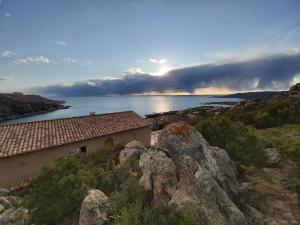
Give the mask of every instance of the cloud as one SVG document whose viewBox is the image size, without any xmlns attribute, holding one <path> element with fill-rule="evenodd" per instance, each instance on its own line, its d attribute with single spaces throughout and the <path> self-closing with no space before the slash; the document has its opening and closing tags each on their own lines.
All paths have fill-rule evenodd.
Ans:
<svg viewBox="0 0 300 225">
<path fill-rule="evenodd" d="M 7 17 L 11 17 L 11 15 L 12 14 L 8 13 L 3 14 Z"/>
<path fill-rule="evenodd" d="M 157 76 L 162 76 L 166 74 L 170 71 L 174 69 L 175 68 L 171 67 L 164 65 L 166 66 L 162 66 L 158 71 L 149 73 L 150 75 Z"/>
<path fill-rule="evenodd" d="M 15 61 L 15 63 L 20 64 L 40 64 L 44 63 L 46 64 L 50 63 L 50 61 L 47 57 L 43 56 L 33 56 L 31 57 L 27 57 L 17 58 Z"/>
<path fill-rule="evenodd" d="M 127 74 L 122 78 L 110 80 L 96 79 L 79 82 L 69 86 L 53 85 L 41 88 L 33 88 L 35 92 L 65 96 L 81 96 L 104 95 L 117 95 L 132 94 L 176 92 L 189 93 L 202 93 L 206 90 L 211 92 L 216 90 L 231 91 L 266 90 L 277 90 L 288 89 L 290 83 L 298 81 L 300 72 L 300 53 L 298 54 L 284 54 L 239 62 L 231 62 L 220 64 L 211 64 L 195 66 L 178 69 L 173 69 L 163 76 L 155 76 L 148 74 Z"/>
<path fill-rule="evenodd" d="M 294 85 L 298 83 L 300 83 L 300 72 L 299 74 L 295 75 L 291 81 L 290 84 L 290 86 Z"/>
<path fill-rule="evenodd" d="M 93 61 L 89 61 L 85 62 L 83 62 L 80 64 L 84 66 L 91 65 L 93 64 Z"/>
<path fill-rule="evenodd" d="M 217 61 L 221 63 L 228 62 L 234 62 L 232 61 L 239 62 L 246 61 L 254 59 L 270 57 L 274 55 L 290 55 L 299 54 L 300 52 L 300 46 L 286 47 L 287 46 L 282 47 L 264 46 L 260 47 L 252 48 L 247 48 L 239 51 L 229 50 L 219 51 L 208 54 L 206 56 L 213 59 L 213 61 Z"/>
<path fill-rule="evenodd" d="M 15 53 L 11 51 L 5 51 L 0 55 L 5 58 L 10 58 L 16 56 L 16 53 Z"/>
<path fill-rule="evenodd" d="M 68 63 L 72 63 L 75 64 L 75 63 L 79 65 L 85 66 L 92 65 L 93 63 L 93 61 L 82 61 L 69 57 L 65 58 L 64 57 L 63 61 Z"/>
<path fill-rule="evenodd" d="M 151 63 L 160 64 L 165 64 L 167 61 L 167 59 L 159 59 L 149 58 L 149 60 Z"/>
<path fill-rule="evenodd" d="M 67 42 L 61 41 L 60 40 L 56 41 L 57 46 L 58 45 L 60 45 L 64 46 L 68 44 Z"/>
<path fill-rule="evenodd" d="M 66 58 L 64 58 L 63 61 L 65 62 L 72 63 L 76 63 L 77 61 L 78 60 L 68 57 Z"/>
<path fill-rule="evenodd" d="M 14 81 L 14 77 L 8 76 L 7 77 L 3 76 L 1 77 L 0 78 L 0 82 L 13 82 Z"/>
<path fill-rule="evenodd" d="M 125 74 L 144 74 L 145 73 L 143 69 L 141 68 L 135 67 L 131 67 L 133 68 L 128 68 L 125 72 Z"/>
</svg>

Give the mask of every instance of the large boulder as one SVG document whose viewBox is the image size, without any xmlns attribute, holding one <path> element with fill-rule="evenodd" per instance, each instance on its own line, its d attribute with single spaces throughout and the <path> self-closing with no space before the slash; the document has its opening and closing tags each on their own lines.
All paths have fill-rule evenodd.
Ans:
<svg viewBox="0 0 300 225">
<path fill-rule="evenodd" d="M 4 194 L 9 196 L 4 196 L 0 197 L 0 225 L 27 225 L 29 220 L 28 219 L 28 210 L 23 207 L 22 206 L 20 197 L 16 196 L 8 195 L 9 191 L 2 189 Z"/>
<path fill-rule="evenodd" d="M 5 196 L 9 195 L 10 191 L 6 189 L 2 188 L 0 188 L 0 196 Z"/>
<path fill-rule="evenodd" d="M 109 200 L 108 198 L 102 191 L 93 189 L 88 192 L 88 194 L 85 198 L 82 203 L 80 212 L 79 225 L 100 225 L 105 224 L 105 223 L 108 219 Z"/>
<path fill-rule="evenodd" d="M 237 179 L 237 172 L 235 163 L 231 160 L 226 152 L 222 149 L 210 146 L 199 132 L 184 122 L 178 122 L 169 125 L 163 129 L 156 144 L 156 150 L 143 153 L 140 159 L 140 165 L 143 175 L 140 181 L 145 190 L 152 192 L 154 205 L 164 205 L 175 206 L 181 209 L 188 215 L 199 219 L 201 224 L 214 225 L 249 225 L 253 223 L 253 218 L 258 218 L 257 215 L 250 216 L 251 213 L 258 212 L 240 201 L 240 188 Z M 261 220 L 257 219 L 257 224 L 260 224 Z M 246 212 L 242 211 L 247 208 Z"/>
<path fill-rule="evenodd" d="M 139 163 L 141 168 L 143 172 L 140 182 L 144 187 L 145 190 L 152 193 L 153 200 L 155 205 L 160 206 L 168 206 L 169 201 L 170 201 L 173 194 L 176 189 L 177 181 L 176 172 L 176 168 L 174 163 L 164 152 L 160 151 L 150 151 L 147 153 L 142 154 Z"/>
<path fill-rule="evenodd" d="M 135 140 L 130 142 L 126 145 L 125 144 L 125 149 L 120 152 L 119 157 L 119 162 L 121 163 L 125 163 L 131 159 L 135 159 L 138 160 L 141 154 L 147 150 L 143 145 L 143 144 Z"/>
<path fill-rule="evenodd" d="M 145 151 L 147 150 L 144 145 L 140 142 L 136 140 L 134 140 L 125 145 L 125 148 L 132 149 L 137 149 L 141 151 Z"/>
</svg>

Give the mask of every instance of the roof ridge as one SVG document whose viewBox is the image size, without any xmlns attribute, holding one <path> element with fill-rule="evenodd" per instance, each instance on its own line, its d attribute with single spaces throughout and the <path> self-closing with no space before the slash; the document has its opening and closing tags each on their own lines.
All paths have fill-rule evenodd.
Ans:
<svg viewBox="0 0 300 225">
<path fill-rule="evenodd" d="M 32 121 L 28 122 L 23 122 L 12 124 L 0 124 L 0 127 L 3 127 L 8 126 L 6 127 L 12 126 L 16 126 L 22 124 L 22 125 L 25 124 L 39 123 L 42 122 L 57 121 L 71 119 L 79 118 L 100 116 L 115 114 L 127 113 L 131 112 L 137 115 L 142 118 L 141 116 L 132 110 L 129 110 L 125 111 L 120 111 L 107 113 L 103 113 L 91 115 L 90 114 L 88 115 L 75 116 L 62 118 L 53 119 L 45 120 Z"/>
</svg>

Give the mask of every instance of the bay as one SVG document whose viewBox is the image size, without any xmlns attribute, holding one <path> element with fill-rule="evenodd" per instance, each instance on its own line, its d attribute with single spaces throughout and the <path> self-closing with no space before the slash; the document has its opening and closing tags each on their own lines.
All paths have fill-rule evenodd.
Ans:
<svg viewBox="0 0 300 225">
<path fill-rule="evenodd" d="M 47 120 L 77 116 L 88 115 L 92 112 L 94 112 L 98 114 L 132 110 L 142 116 L 147 114 L 163 112 L 175 110 L 181 110 L 192 107 L 198 107 L 210 102 L 229 102 L 238 101 L 241 99 L 233 98 L 219 98 L 216 96 L 95 96 L 91 97 L 69 97 L 59 98 L 56 100 L 64 100 L 68 106 L 72 106 L 70 108 L 33 116 L 4 122 L 3 124 L 10 124 L 43 120 Z"/>
</svg>

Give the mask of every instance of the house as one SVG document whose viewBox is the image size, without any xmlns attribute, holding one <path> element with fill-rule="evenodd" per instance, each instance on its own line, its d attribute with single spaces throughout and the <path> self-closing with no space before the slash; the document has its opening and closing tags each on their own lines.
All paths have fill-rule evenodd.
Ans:
<svg viewBox="0 0 300 225">
<path fill-rule="evenodd" d="M 111 148 L 117 144 L 125 144 L 133 140 L 138 140 L 146 146 L 150 146 L 151 132 L 147 124 L 147 121 L 132 111 L 125 112 L 112 113 L 95 115 L 93 114 L 86 116 L 59 119 L 6 125 L 0 125 L 0 187 L 9 188 L 13 189 L 19 184 L 33 177 L 43 166 L 51 164 L 56 158 L 72 154 L 91 152 L 105 148 Z"/>
</svg>

